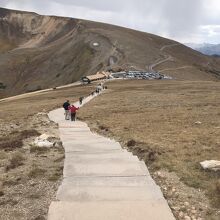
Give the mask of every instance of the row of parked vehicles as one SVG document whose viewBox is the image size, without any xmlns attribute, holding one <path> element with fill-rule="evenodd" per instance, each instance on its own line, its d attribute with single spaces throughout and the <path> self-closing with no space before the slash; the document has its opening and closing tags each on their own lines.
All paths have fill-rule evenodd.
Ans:
<svg viewBox="0 0 220 220">
<path fill-rule="evenodd" d="M 113 78 L 132 79 L 144 79 L 148 80 L 155 79 L 172 79 L 172 78 L 156 72 L 150 72 L 152 73 L 140 71 L 115 72 L 115 73 L 106 72 L 102 71 L 103 72 L 97 72 L 96 74 L 92 75 L 85 76 L 81 78 L 81 82 L 84 84 L 88 84 L 94 81 L 109 79 Z"/>
<path fill-rule="evenodd" d="M 122 78 L 139 79 L 144 79 L 148 80 L 153 79 L 171 79 L 171 77 L 168 77 L 164 75 L 157 72 L 152 72 L 148 73 L 150 72 L 134 71 L 129 71 L 127 72 L 122 72 L 112 73 L 111 75 L 115 78 Z"/>
</svg>

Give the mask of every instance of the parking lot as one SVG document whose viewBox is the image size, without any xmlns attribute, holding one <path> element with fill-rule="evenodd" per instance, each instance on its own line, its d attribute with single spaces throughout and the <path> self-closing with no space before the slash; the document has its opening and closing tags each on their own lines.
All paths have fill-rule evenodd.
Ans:
<svg viewBox="0 0 220 220">
<path fill-rule="evenodd" d="M 120 78 L 135 79 L 143 79 L 147 80 L 156 79 L 172 79 L 172 77 L 166 76 L 157 72 L 151 72 L 135 71 L 130 71 L 126 72 L 121 72 L 111 73 L 112 77 L 116 78 Z"/>
</svg>

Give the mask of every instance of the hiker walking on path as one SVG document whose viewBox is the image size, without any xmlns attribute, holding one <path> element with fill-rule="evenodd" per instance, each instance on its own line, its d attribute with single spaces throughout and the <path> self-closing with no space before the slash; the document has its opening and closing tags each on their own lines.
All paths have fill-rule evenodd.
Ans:
<svg viewBox="0 0 220 220">
<path fill-rule="evenodd" d="M 98 94 L 102 91 L 102 87 L 100 83 L 96 88 L 96 93 L 98 93 Z"/>
<path fill-rule="evenodd" d="M 79 99 L 79 103 L 81 106 L 84 98 L 85 97 L 80 97 Z"/>
<path fill-rule="evenodd" d="M 70 119 L 69 108 L 70 104 L 68 99 L 63 105 L 63 106 L 65 113 L 65 120 L 69 120 Z"/>
<path fill-rule="evenodd" d="M 78 107 L 73 106 L 75 105 L 71 105 L 70 107 L 69 105 L 69 110 L 71 117 L 71 121 L 76 121 L 76 111 L 80 108 Z"/>
<path fill-rule="evenodd" d="M 100 85 L 102 89 L 103 91 L 104 89 L 104 82 L 101 82 Z"/>
</svg>

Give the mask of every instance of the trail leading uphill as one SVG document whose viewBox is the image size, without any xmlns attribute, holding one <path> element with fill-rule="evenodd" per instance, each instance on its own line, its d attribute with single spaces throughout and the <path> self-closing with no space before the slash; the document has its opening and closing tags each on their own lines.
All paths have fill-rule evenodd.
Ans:
<svg viewBox="0 0 220 220">
<path fill-rule="evenodd" d="M 170 209 L 159 188 L 152 179 L 144 162 L 139 160 L 136 156 L 124 149 L 122 149 L 119 143 L 96 134 L 92 133 L 86 123 L 78 121 L 72 122 L 64 120 L 63 113 L 63 109 L 57 109 L 49 113 L 49 118 L 59 124 L 60 137 L 63 143 L 65 150 L 65 156 L 63 176 L 63 180 L 56 197 L 57 201 L 52 202 L 49 209 L 48 220 L 97 220 L 101 219 L 110 220 L 143 220 L 147 219 L 154 220 L 174 220 L 174 217 Z M 87 103 L 95 96 L 89 96 L 83 102 Z M 76 107 L 80 103 L 75 103 Z"/>
</svg>

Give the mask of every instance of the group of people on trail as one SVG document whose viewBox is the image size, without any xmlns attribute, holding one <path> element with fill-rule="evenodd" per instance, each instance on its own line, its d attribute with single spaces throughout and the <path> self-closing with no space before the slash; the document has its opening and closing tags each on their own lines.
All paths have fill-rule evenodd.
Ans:
<svg viewBox="0 0 220 220">
<path fill-rule="evenodd" d="M 65 120 L 70 120 L 71 118 L 71 121 L 76 121 L 76 112 L 79 108 L 80 107 L 75 107 L 73 104 L 71 105 L 68 99 L 63 105 L 63 107 L 65 111 Z"/>
<path fill-rule="evenodd" d="M 96 91 L 94 91 L 98 94 L 103 90 L 108 88 L 105 86 L 104 87 L 104 83 L 101 83 L 97 85 L 99 86 L 96 87 Z"/>
<path fill-rule="evenodd" d="M 77 121 L 76 120 L 76 113 L 78 109 L 79 111 L 79 107 L 77 107 L 72 104 L 71 105 L 68 99 L 63 105 L 63 106 L 65 113 L 64 112 L 65 116 L 65 120 Z M 105 85 L 104 87 L 104 83 L 100 83 L 96 88 L 96 90 L 89 94 L 92 96 L 96 95 L 94 94 L 98 94 L 103 90 L 108 88 Z M 79 104 L 82 105 L 83 103 L 84 97 L 80 97 L 79 100 Z"/>
</svg>

